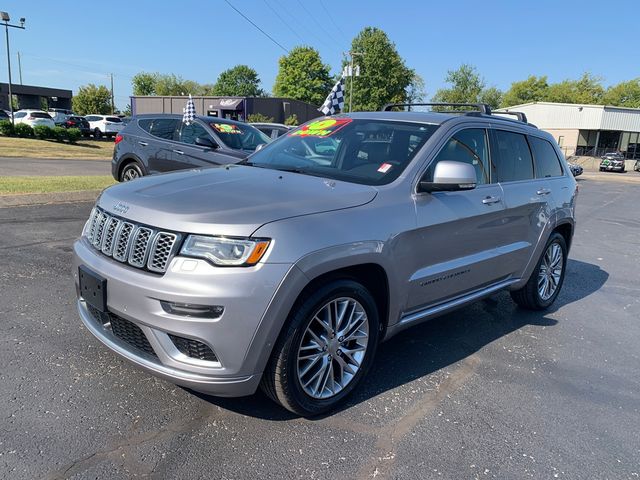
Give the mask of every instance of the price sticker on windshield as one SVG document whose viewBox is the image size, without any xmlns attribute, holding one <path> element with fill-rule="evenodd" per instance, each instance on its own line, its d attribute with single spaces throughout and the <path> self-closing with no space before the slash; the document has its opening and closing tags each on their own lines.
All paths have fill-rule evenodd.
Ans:
<svg viewBox="0 0 640 480">
<path fill-rule="evenodd" d="M 306 137 L 310 136 L 321 137 L 328 137 L 334 134 L 353 120 L 350 118 L 329 118 L 311 122 L 304 125 L 289 134 L 289 136 L 297 136 Z"/>
<path fill-rule="evenodd" d="M 238 127 L 238 126 L 234 124 L 214 123 L 213 122 L 212 126 L 214 129 L 221 133 L 236 134 L 241 134 L 242 132 Z"/>
</svg>

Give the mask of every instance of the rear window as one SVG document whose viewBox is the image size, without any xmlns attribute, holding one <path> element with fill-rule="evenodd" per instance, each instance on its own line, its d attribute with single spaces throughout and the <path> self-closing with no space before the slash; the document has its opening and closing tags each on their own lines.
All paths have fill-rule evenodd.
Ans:
<svg viewBox="0 0 640 480">
<path fill-rule="evenodd" d="M 522 180 L 533 179 L 533 161 L 530 149 L 525 135 L 517 133 L 500 130 L 495 130 L 495 137 L 496 142 L 495 155 L 492 155 L 493 165 L 497 182 L 509 182 Z"/>
<path fill-rule="evenodd" d="M 106 121 L 117 123 L 121 123 L 123 121 L 118 117 L 106 117 Z"/>
<path fill-rule="evenodd" d="M 546 140 L 535 137 L 529 137 L 530 144 L 533 152 L 536 168 L 536 178 L 554 177 L 561 176 L 563 172 L 560 163 L 560 161 L 553 146 Z"/>
<path fill-rule="evenodd" d="M 33 112 L 29 115 L 33 118 L 38 118 L 49 119 L 53 118 L 48 114 L 43 112 Z"/>
</svg>

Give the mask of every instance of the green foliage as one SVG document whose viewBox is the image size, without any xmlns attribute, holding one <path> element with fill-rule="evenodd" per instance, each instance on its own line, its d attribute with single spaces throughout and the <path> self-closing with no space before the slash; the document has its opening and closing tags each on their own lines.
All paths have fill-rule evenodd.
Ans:
<svg viewBox="0 0 640 480">
<path fill-rule="evenodd" d="M 54 139 L 59 142 L 63 142 L 68 136 L 68 131 L 65 127 L 57 126 L 52 129 L 52 137 L 50 138 Z"/>
<path fill-rule="evenodd" d="M 333 82 L 330 76 L 330 67 L 322 62 L 319 52 L 312 47 L 300 46 L 292 49 L 286 56 L 282 56 L 279 60 L 279 69 L 274 83 L 273 92 L 275 96 L 286 97 L 310 103 L 318 106 L 322 104 L 332 87 Z"/>
<path fill-rule="evenodd" d="M 66 140 L 70 143 L 76 143 L 82 136 L 81 130 L 77 128 L 68 128 L 70 129 L 66 129 Z"/>
<path fill-rule="evenodd" d="M 111 92 L 104 86 L 97 86 L 93 84 L 88 84 L 79 88 L 77 93 L 73 97 L 72 102 L 74 112 L 79 115 L 98 114 L 107 114 L 111 112 Z"/>
<path fill-rule="evenodd" d="M 633 108 L 640 108 L 640 77 L 632 80 L 620 83 L 609 88 L 604 95 L 603 103 L 611 105 Z"/>
<path fill-rule="evenodd" d="M 220 96 L 247 96 L 254 97 L 263 96 L 264 92 L 260 87 L 260 80 L 256 71 L 252 68 L 246 65 L 237 65 L 224 71 L 220 74 L 213 88 L 213 94 Z"/>
<path fill-rule="evenodd" d="M 585 72 L 579 80 L 567 80 L 554 84 L 550 85 L 545 96 L 545 101 L 561 103 L 601 104 L 604 98 L 605 90 L 601 83 L 602 79 Z"/>
<path fill-rule="evenodd" d="M 22 123 L 20 123 L 15 125 L 14 130 L 15 134 L 17 137 L 26 138 L 33 137 L 34 135 L 34 131 L 32 127 L 30 125 Z"/>
<path fill-rule="evenodd" d="M 418 103 L 423 101 L 426 95 L 425 86 L 425 82 L 421 76 L 414 72 L 413 76 L 410 83 L 406 89 L 406 102 L 411 103 Z"/>
<path fill-rule="evenodd" d="M 49 107 L 48 103 L 48 99 L 45 97 L 40 97 L 40 108 L 41 110 L 46 112 L 47 111 Z"/>
<path fill-rule="evenodd" d="M 475 67 L 469 64 L 463 64 L 456 70 L 449 70 L 445 80 L 451 87 L 437 90 L 432 100 L 433 102 L 456 103 L 487 103 L 495 108 L 499 106 L 502 94 L 497 88 L 493 87 L 487 88 L 484 80 L 477 71 Z M 440 110 L 459 109 L 459 107 L 445 107 Z"/>
<path fill-rule="evenodd" d="M 38 125 L 33 128 L 35 137 L 39 139 L 46 139 L 53 138 L 54 133 L 52 128 L 48 126 L 44 125 Z"/>
<path fill-rule="evenodd" d="M 547 76 L 542 76 L 538 77 L 531 75 L 525 80 L 513 82 L 508 90 L 504 93 L 501 105 L 505 107 L 540 101 L 544 101 L 547 95 L 549 87 L 547 80 Z"/>
<path fill-rule="evenodd" d="M 122 112 L 123 115 L 128 116 L 132 116 L 132 109 L 130 104 L 127 104 Z"/>
<path fill-rule="evenodd" d="M 4 135 L 5 136 L 13 136 L 15 132 L 14 131 L 14 127 L 11 121 L 9 120 L 2 120 L 4 121 L 0 121 L 0 134 Z"/>
<path fill-rule="evenodd" d="M 255 113 L 247 116 L 247 121 L 250 123 L 270 123 L 274 122 L 274 118 L 273 117 L 269 117 L 260 113 Z"/>
<path fill-rule="evenodd" d="M 285 119 L 284 124 L 288 126 L 295 126 L 299 125 L 299 121 L 297 115 L 295 114 L 293 114 L 291 115 Z"/>
<path fill-rule="evenodd" d="M 383 105 L 390 102 L 400 103 L 405 101 L 407 96 L 406 90 L 415 78 L 415 72 L 406 66 L 404 61 L 384 31 L 374 27 L 366 27 L 352 40 L 351 51 L 363 54 L 354 56 L 354 66 L 360 66 L 360 77 L 347 77 L 346 88 L 345 105 L 349 105 L 349 99 L 351 87 L 350 82 L 354 80 L 353 89 L 353 111 L 376 111 Z M 328 89 L 324 94 L 325 98 L 328 93 Z"/>
<path fill-rule="evenodd" d="M 138 96 L 145 96 L 156 95 L 156 81 L 158 74 L 156 73 L 140 72 L 133 77 L 132 82 L 133 95 Z"/>
</svg>

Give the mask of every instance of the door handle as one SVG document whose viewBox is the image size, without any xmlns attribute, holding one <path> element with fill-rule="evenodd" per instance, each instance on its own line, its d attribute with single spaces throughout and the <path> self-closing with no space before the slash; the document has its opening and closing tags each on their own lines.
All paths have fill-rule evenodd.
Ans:
<svg viewBox="0 0 640 480">
<path fill-rule="evenodd" d="M 183 155 L 184 153 L 184 152 L 180 150 L 174 149 L 175 150 L 171 150 L 175 153 L 180 154 L 178 155 Z"/>
<path fill-rule="evenodd" d="M 488 205 L 500 202 L 501 200 L 501 198 L 496 196 L 486 196 L 482 201 L 482 203 Z"/>
<path fill-rule="evenodd" d="M 551 190 L 546 188 L 542 188 L 536 191 L 537 195 L 546 195 L 551 193 Z"/>
<path fill-rule="evenodd" d="M 139 141 L 139 143 L 138 141 L 139 145 L 144 146 L 148 146 L 148 143 L 147 142 Z"/>
</svg>

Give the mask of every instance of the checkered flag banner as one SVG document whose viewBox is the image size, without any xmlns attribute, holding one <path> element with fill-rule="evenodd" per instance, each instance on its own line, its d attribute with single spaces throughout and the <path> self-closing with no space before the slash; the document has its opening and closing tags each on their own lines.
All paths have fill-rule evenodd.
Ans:
<svg viewBox="0 0 640 480">
<path fill-rule="evenodd" d="M 195 106 L 192 97 L 190 93 L 189 99 L 186 105 L 183 109 L 183 121 L 187 126 L 195 121 L 196 113 Z"/>
<path fill-rule="evenodd" d="M 331 115 L 335 114 L 338 108 L 341 112 L 344 107 L 344 77 L 341 77 L 339 81 L 335 84 L 322 106 L 318 110 L 327 115 Z"/>
</svg>

